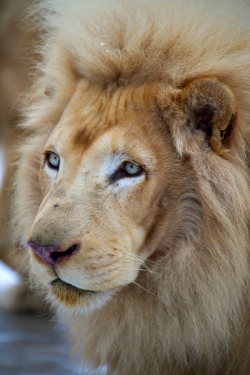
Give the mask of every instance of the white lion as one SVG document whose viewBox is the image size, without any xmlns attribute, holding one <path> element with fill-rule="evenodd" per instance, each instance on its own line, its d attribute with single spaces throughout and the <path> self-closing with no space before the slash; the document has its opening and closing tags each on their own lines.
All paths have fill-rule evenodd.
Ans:
<svg viewBox="0 0 250 375">
<path fill-rule="evenodd" d="M 38 78 L 26 101 L 24 128 L 29 129 L 29 135 L 20 149 L 19 167 L 16 177 L 16 192 L 14 214 L 16 241 L 23 245 L 23 253 L 34 282 L 48 293 L 49 298 L 59 311 L 65 321 L 70 322 L 72 335 L 85 360 L 94 368 L 107 364 L 108 375 L 114 372 L 120 375 L 248 375 L 250 366 L 249 343 L 249 218 L 250 196 L 249 170 L 250 118 L 250 8 L 245 1 L 147 0 L 124 1 L 120 0 L 78 1 L 55 0 L 39 2 L 33 14 L 41 26 L 44 37 Z"/>
</svg>

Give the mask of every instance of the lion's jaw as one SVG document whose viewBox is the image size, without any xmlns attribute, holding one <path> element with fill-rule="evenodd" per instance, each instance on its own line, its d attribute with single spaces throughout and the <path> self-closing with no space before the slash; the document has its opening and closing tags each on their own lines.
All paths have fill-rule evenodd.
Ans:
<svg viewBox="0 0 250 375">
<path fill-rule="evenodd" d="M 71 306 L 88 305 L 93 301 L 105 301 L 122 287 L 136 280 L 140 267 L 144 261 L 155 249 L 153 232 L 157 230 L 155 225 L 160 219 L 160 206 L 164 206 L 164 196 L 166 189 L 165 184 L 159 184 L 160 180 L 168 181 L 168 185 L 175 182 L 171 171 L 176 163 L 173 159 L 169 144 L 159 132 L 151 125 L 153 118 L 147 98 L 147 92 L 152 99 L 152 87 L 116 91 L 112 94 L 90 85 L 82 81 L 58 124 L 55 128 L 45 146 L 44 153 L 53 152 L 60 156 L 60 167 L 58 171 L 51 169 L 44 156 L 41 166 L 40 181 L 43 198 L 29 235 L 29 241 L 39 246 L 55 246 L 65 251 L 73 245 L 77 245 L 77 251 L 70 256 L 59 258 L 53 267 L 31 251 L 32 270 L 36 278 L 44 284 L 50 285 L 50 294 L 66 305 Z M 133 162 L 143 167 L 143 172 L 138 176 L 113 177 L 125 161 Z M 165 167 L 161 168 L 163 159 Z"/>
</svg>

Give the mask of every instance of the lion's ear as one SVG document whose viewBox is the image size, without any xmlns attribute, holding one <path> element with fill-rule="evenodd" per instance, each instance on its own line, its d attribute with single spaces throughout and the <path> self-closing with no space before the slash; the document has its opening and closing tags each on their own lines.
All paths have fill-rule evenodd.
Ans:
<svg viewBox="0 0 250 375">
<path fill-rule="evenodd" d="M 170 127 L 175 144 L 180 153 L 191 153 L 199 148 L 203 148 L 203 146 L 208 145 L 216 152 L 220 153 L 226 146 L 226 141 L 230 134 L 233 126 L 236 110 L 235 98 L 233 93 L 230 88 L 215 79 L 198 79 L 189 83 L 179 92 L 171 95 L 168 99 L 163 100 L 163 92 L 161 92 L 161 110 L 163 115 Z"/>
</svg>

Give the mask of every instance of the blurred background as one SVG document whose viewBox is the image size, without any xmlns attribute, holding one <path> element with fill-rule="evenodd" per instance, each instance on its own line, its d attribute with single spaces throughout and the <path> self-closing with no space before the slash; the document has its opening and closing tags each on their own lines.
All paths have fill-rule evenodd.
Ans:
<svg viewBox="0 0 250 375">
<path fill-rule="evenodd" d="M 27 275 L 18 268 L 18 254 L 11 244 L 11 231 L 9 227 L 9 211 L 12 200 L 12 190 L 11 186 L 14 170 L 14 164 L 17 144 L 22 141 L 23 135 L 16 125 L 20 122 L 21 116 L 20 109 L 22 96 L 31 84 L 30 74 L 35 63 L 38 58 L 34 52 L 33 48 L 39 40 L 35 27 L 25 15 L 26 8 L 32 6 L 32 0 L 0 0 L 0 375 L 39 375 L 43 374 L 50 375 L 71 375 L 89 372 L 81 367 L 76 360 L 71 358 L 72 348 L 64 333 L 58 328 L 55 318 L 42 298 L 37 296 L 28 289 Z"/>
</svg>

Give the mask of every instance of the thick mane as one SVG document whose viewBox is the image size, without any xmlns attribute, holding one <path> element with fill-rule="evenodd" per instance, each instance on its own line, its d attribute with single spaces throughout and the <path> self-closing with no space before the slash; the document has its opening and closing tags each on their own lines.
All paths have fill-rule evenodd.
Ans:
<svg viewBox="0 0 250 375">
<path fill-rule="evenodd" d="M 98 84 L 109 85 L 112 81 L 116 84 L 139 84 L 159 80 L 180 87 L 184 82 L 200 76 L 213 75 L 226 81 L 234 87 L 244 82 L 249 68 L 249 6 L 242 2 L 226 1 L 211 1 L 207 3 L 195 0 L 187 2 L 182 0 L 172 2 L 161 0 L 154 2 L 142 0 L 132 2 L 107 0 L 101 1 L 69 1 L 42 1 L 39 12 L 44 14 L 45 19 L 42 25 L 48 32 L 48 57 L 52 60 L 59 58 L 59 52 L 63 47 L 71 55 L 74 66 L 77 73 Z M 52 61 L 46 66 L 53 71 Z M 249 92 L 249 86 L 245 83 L 246 91 Z"/>
<path fill-rule="evenodd" d="M 112 85 L 140 84 L 155 81 L 160 81 L 179 88 L 194 78 L 210 76 L 216 77 L 231 87 L 238 99 L 239 112 L 248 112 L 250 85 L 248 80 L 250 51 L 249 44 L 250 35 L 249 24 L 249 4 L 239 1 L 225 0 L 205 2 L 197 0 L 188 1 L 178 0 L 173 2 L 160 0 L 153 3 L 148 0 L 140 0 L 133 2 L 105 0 L 83 1 L 74 0 L 70 2 L 64 0 L 41 1 L 33 10 L 34 22 L 39 23 L 44 35 L 44 44 L 40 51 L 42 58 L 41 64 L 43 88 L 45 83 L 48 93 L 61 88 L 70 69 L 77 77 L 83 77 L 102 86 Z"/>
<path fill-rule="evenodd" d="M 159 247 L 159 258 L 153 259 L 151 273 L 140 275 L 143 284 L 150 294 L 133 286 L 128 286 L 100 311 L 82 317 L 68 311 L 64 312 L 72 321 L 72 331 L 81 348 L 83 342 L 87 342 L 84 352 L 86 358 L 92 358 L 95 366 L 103 365 L 106 360 L 123 375 L 132 374 L 135 367 L 139 374 L 192 374 L 195 365 L 197 375 L 216 374 L 246 375 L 247 328 L 242 334 L 242 326 L 248 324 L 249 282 L 249 230 L 248 226 L 250 201 L 248 158 L 250 142 L 250 31 L 249 23 L 250 7 L 246 1 L 220 0 L 213 1 L 189 0 L 138 0 L 134 1 L 108 0 L 45 0 L 38 3 L 31 11 L 34 22 L 38 22 L 44 39 L 40 48 L 41 62 L 38 67 L 38 77 L 28 97 L 23 127 L 32 131 L 31 135 L 20 151 L 22 157 L 16 179 L 16 199 L 13 220 L 18 243 L 26 238 L 41 200 L 41 194 L 38 179 L 40 151 L 71 98 L 77 83 L 82 77 L 104 88 L 108 87 L 139 86 L 146 83 L 160 82 L 179 90 L 195 78 L 213 77 L 230 87 L 236 98 L 237 112 L 237 131 L 233 132 L 231 144 L 232 158 L 221 158 L 220 164 L 213 153 L 193 155 L 188 165 L 191 172 L 187 172 L 187 181 L 192 181 L 192 189 L 186 191 L 176 208 L 175 224 L 169 230 L 173 239 L 172 247 L 166 238 Z M 141 355 L 149 345 L 152 349 L 151 354 L 147 359 Z M 164 372 L 163 357 L 174 372 Z M 242 371 L 233 361 L 242 355 Z M 229 371 L 224 372 L 227 361 Z M 124 345 L 119 353 L 119 343 Z"/>
</svg>

